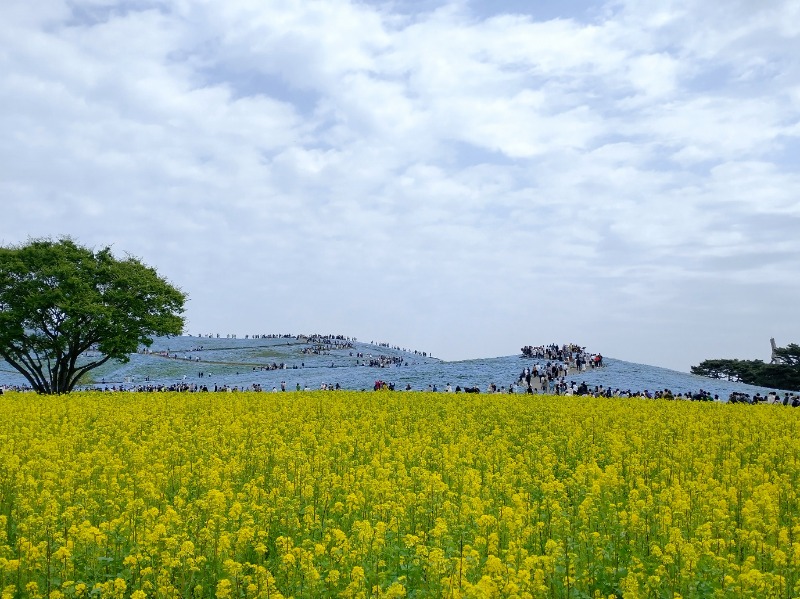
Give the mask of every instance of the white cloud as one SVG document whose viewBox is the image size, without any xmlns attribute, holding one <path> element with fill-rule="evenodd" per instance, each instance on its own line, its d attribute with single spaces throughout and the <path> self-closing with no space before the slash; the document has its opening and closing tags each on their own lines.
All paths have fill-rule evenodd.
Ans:
<svg viewBox="0 0 800 599">
<path fill-rule="evenodd" d="M 0 192 L 5 197 L 0 238 L 6 244 L 41 235 L 68 233 L 92 245 L 110 244 L 143 257 L 191 293 L 190 321 L 197 328 L 305 330 L 341 326 L 343 333 L 382 338 L 452 358 L 514 352 L 522 344 L 587 338 L 620 349 L 644 327 L 657 333 L 669 351 L 652 351 L 664 364 L 685 366 L 683 341 L 670 337 L 677 320 L 702 328 L 709 317 L 718 326 L 764 304 L 764 287 L 781 284 L 787 297 L 799 291 L 790 256 L 798 256 L 797 146 L 800 88 L 798 10 L 793 2 L 716 4 L 677 0 L 654 7 L 615 2 L 589 19 L 568 14 L 544 22 L 525 15 L 478 16 L 465 2 L 419 12 L 388 4 L 232 0 L 228 2 L 82 3 L 79 9 L 60 2 L 13 2 L 4 5 L 0 29 L 0 127 Z M 763 323 L 800 337 L 780 308 L 772 310 Z M 769 334 L 754 327 L 735 349 Z M 737 297 L 728 309 L 723 300 L 726 288 Z M 713 281 L 717 291 L 700 290 L 699 281 Z M 714 310 L 694 306 L 714 297 Z M 550 318 L 566 310 L 571 318 Z"/>
</svg>

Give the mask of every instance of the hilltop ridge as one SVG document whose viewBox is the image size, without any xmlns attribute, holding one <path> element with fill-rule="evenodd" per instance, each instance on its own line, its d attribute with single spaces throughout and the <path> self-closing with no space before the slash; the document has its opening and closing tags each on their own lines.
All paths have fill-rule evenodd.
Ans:
<svg viewBox="0 0 800 599">
<path fill-rule="evenodd" d="M 164 337 L 154 339 L 152 346 L 130 355 L 127 363 L 108 363 L 93 372 L 93 378 L 85 381 L 82 388 L 97 387 L 111 389 L 186 387 L 231 390 L 258 389 L 266 391 L 328 388 L 371 389 L 380 381 L 391 383 L 396 390 L 445 390 L 447 386 L 478 389 L 523 392 L 515 386 L 523 369 L 536 363 L 545 364 L 551 358 L 538 356 L 536 351 L 525 357 L 518 353 L 506 356 L 449 362 L 433 357 L 428 353 L 407 349 L 387 343 L 367 343 L 342 335 L 282 335 L 237 336 L 229 335 Z M 580 371 L 569 369 L 567 381 L 599 390 L 618 389 L 622 392 L 652 392 L 669 388 L 675 393 L 696 393 L 701 390 L 727 399 L 732 392 L 765 395 L 769 389 L 721 380 L 715 380 L 662 368 L 618 360 L 603 355 L 603 367 Z M 25 379 L 6 363 L 0 362 L 0 386 L 25 386 Z"/>
</svg>

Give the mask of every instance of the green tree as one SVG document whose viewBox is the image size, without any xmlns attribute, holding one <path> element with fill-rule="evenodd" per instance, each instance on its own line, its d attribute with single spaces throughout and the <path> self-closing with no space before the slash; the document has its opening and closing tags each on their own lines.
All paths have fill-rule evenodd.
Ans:
<svg viewBox="0 0 800 599">
<path fill-rule="evenodd" d="M 781 361 L 781 363 L 793 366 L 800 366 L 800 346 L 793 343 L 783 348 L 779 347 L 775 349 L 775 357 Z"/>
<path fill-rule="evenodd" d="M 156 271 L 130 256 L 120 259 L 114 257 L 109 246 L 97 251 L 78 245 L 68 237 L 56 241 L 45 239 L 32 240 L 24 245 L 0 248 L 0 356 L 24 376 L 36 391 L 45 395 L 71 392 L 84 374 L 113 359 L 124 363 L 142 345 L 151 346 L 153 336 L 178 335 L 183 331 L 186 294 L 159 276 Z"/>
<path fill-rule="evenodd" d="M 717 359 L 706 360 L 691 368 L 691 373 L 712 378 L 731 380 L 771 388 L 789 390 L 800 390 L 800 347 L 796 344 L 790 344 L 784 348 L 776 348 L 775 355 L 781 359 L 781 363 L 765 363 L 759 360 Z"/>
</svg>

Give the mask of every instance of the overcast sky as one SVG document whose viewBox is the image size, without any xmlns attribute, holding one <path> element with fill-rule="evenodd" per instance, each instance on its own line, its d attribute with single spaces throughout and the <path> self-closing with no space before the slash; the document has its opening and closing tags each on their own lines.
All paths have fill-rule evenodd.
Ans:
<svg viewBox="0 0 800 599">
<path fill-rule="evenodd" d="M 612 357 L 684 370 L 708 357 L 769 358 L 769 337 L 784 345 L 800 341 L 800 7 L 796 0 L 667 0 L 660 2 L 506 1 L 184 0 L 3 0 L 0 4 L 0 245 L 16 245 L 34 237 L 70 236 L 82 244 L 139 257 L 189 294 L 187 333 L 334 333 L 426 351 L 447 360 L 514 355 L 522 345 L 575 342 Z"/>
</svg>

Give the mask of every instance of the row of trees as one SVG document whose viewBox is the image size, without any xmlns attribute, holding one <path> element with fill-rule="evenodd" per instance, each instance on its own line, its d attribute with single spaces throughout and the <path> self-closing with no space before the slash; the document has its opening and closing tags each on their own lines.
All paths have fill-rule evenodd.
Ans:
<svg viewBox="0 0 800 599">
<path fill-rule="evenodd" d="M 785 347 L 774 348 L 773 357 L 773 363 L 766 363 L 761 360 L 715 359 L 702 361 L 699 365 L 691 367 L 691 373 L 703 376 L 720 379 L 724 379 L 772 388 L 790 390 L 800 390 L 800 345 L 792 343 Z"/>
</svg>

